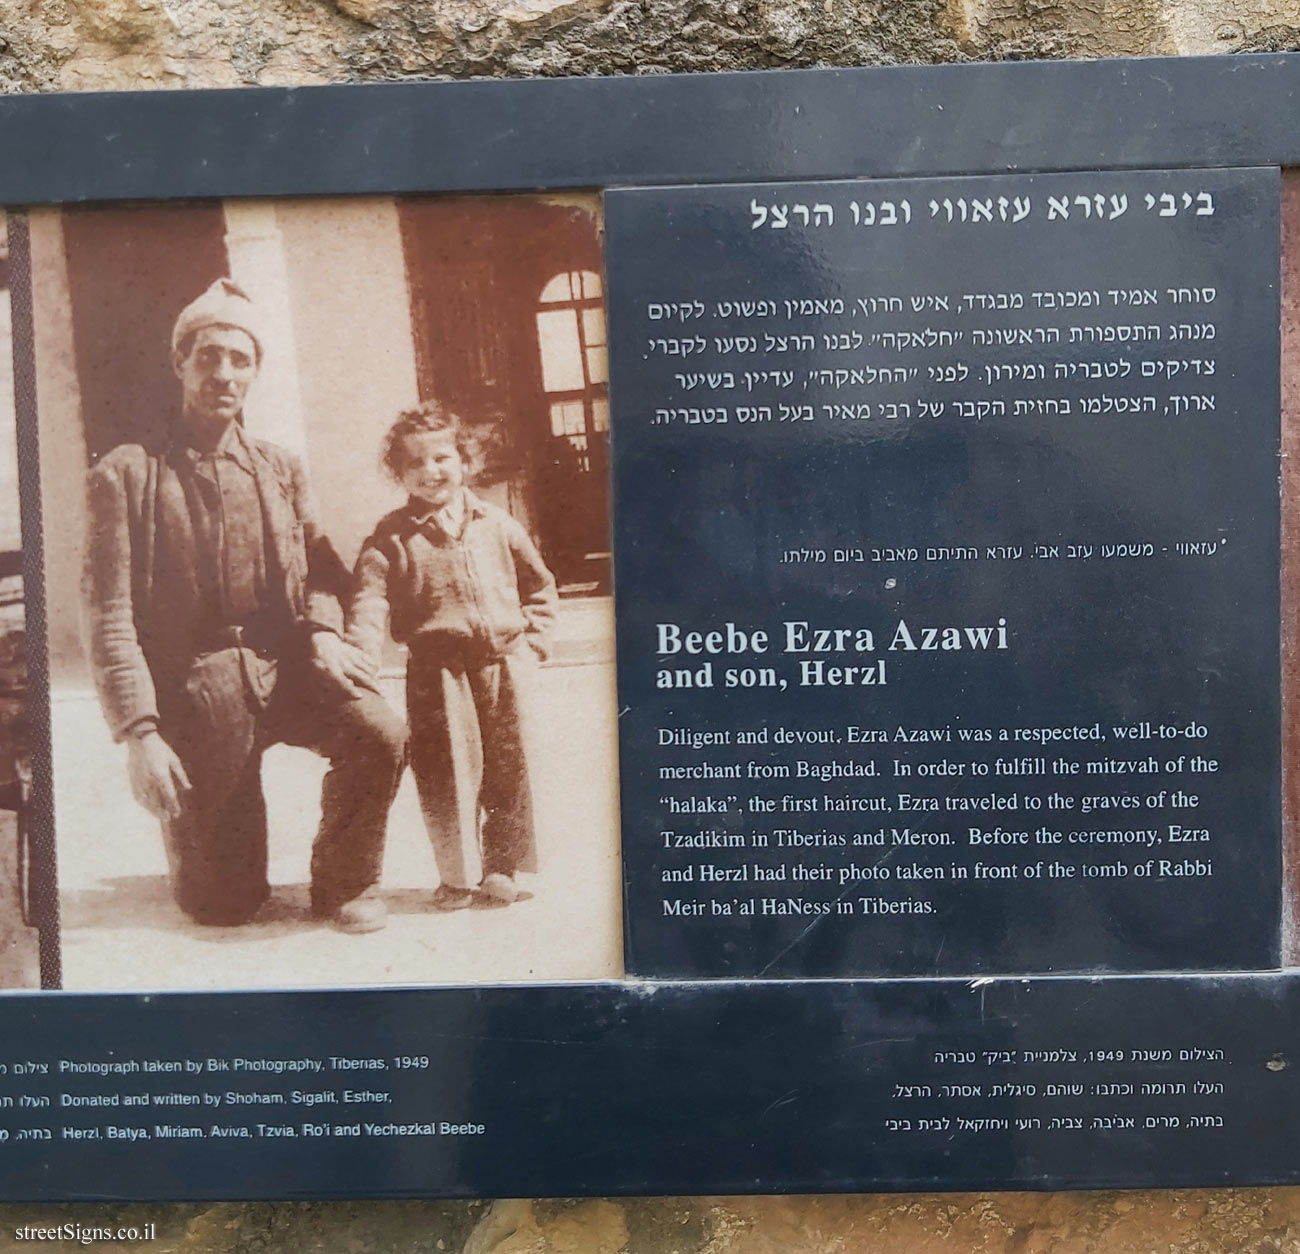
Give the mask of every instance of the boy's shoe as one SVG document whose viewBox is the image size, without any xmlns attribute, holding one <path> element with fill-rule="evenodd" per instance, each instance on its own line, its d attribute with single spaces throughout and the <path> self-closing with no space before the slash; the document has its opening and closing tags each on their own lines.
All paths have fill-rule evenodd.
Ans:
<svg viewBox="0 0 1300 1254">
<path fill-rule="evenodd" d="M 339 905 L 331 910 L 313 908 L 313 913 L 329 922 L 338 930 L 346 934 L 364 934 L 382 930 L 387 924 L 387 907 L 375 888 L 371 888 L 358 897 Z"/>
<path fill-rule="evenodd" d="M 451 912 L 467 908 L 472 904 L 473 894 L 470 889 L 458 887 L 447 884 L 441 884 L 434 892 L 431 902 L 433 909 L 442 912 Z"/>
<path fill-rule="evenodd" d="M 520 891 L 511 877 L 501 873 L 493 873 L 484 877 L 479 889 L 480 894 L 492 905 L 509 905 L 520 899 Z"/>
</svg>

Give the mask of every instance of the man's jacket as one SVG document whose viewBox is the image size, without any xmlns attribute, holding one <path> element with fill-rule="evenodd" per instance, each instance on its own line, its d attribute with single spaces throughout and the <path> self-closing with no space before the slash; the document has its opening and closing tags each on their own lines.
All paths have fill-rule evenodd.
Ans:
<svg viewBox="0 0 1300 1254">
<path fill-rule="evenodd" d="M 185 449 L 179 447 L 157 455 L 134 443 L 113 449 L 90 473 L 88 485 L 89 526 L 83 574 L 83 597 L 87 615 L 91 665 L 98 694 L 115 740 L 143 719 L 158 719 L 158 687 L 180 684 L 197 656 L 207 651 L 206 643 L 179 629 L 168 609 L 174 598 L 155 558 L 161 494 L 174 488 Z M 280 628 L 275 639 L 260 642 L 280 657 L 295 651 L 305 656 L 308 636 L 315 629 L 341 630 L 340 600 L 346 595 L 351 575 L 320 528 L 303 467 L 297 458 L 280 447 L 252 439 L 240 428 L 234 433 L 248 455 L 262 508 L 268 570 L 267 596 Z"/>
</svg>

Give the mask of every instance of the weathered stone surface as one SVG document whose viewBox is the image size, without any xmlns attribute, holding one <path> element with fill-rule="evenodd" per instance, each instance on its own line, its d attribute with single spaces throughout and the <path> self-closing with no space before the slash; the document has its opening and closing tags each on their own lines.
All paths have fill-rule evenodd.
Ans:
<svg viewBox="0 0 1300 1254">
<path fill-rule="evenodd" d="M 1246 52 L 1275 52 L 1300 50 L 1300 25 L 1283 23 L 1265 26 L 1243 38 L 1239 51 Z"/>
<path fill-rule="evenodd" d="M 12 91 L 297 84 L 420 76 L 474 76 L 639 73 L 801 66 L 935 62 L 961 59 L 1204 53 L 1294 46 L 1298 37 L 1293 0 L 897 0 L 0 0 L 0 89 Z"/>
<path fill-rule="evenodd" d="M 1294 0 L 1241 0 L 1232 4 L 1221 0 L 1181 0 L 1167 6 L 1167 20 L 1172 52 L 1180 54 L 1211 54 L 1224 51 L 1265 51 L 1297 46 L 1297 25 L 1300 15 Z M 1276 32 L 1290 32 L 1279 38 Z"/>
<path fill-rule="evenodd" d="M 114 1243 L 123 1254 L 200 1251 L 206 1254 L 349 1252 L 484 1254 L 858 1254 L 1152 1254 L 1291 1254 L 1300 1248 L 1300 1189 L 1229 1189 L 1210 1191 L 1056 1194 L 937 1194 L 787 1198 L 684 1198 L 479 1203 L 317 1203 L 192 1206 L 0 1206 L 0 1252 L 31 1247 L 12 1236 L 23 1224 L 157 1225 L 157 1241 Z"/>
<path fill-rule="evenodd" d="M 1032 58 L 1056 56 L 1089 57 L 1154 54 L 1168 51 L 1161 0 L 1080 0 L 1062 5 L 1044 0 L 950 0 L 949 15 L 960 36 L 963 52 L 975 57 Z"/>
</svg>

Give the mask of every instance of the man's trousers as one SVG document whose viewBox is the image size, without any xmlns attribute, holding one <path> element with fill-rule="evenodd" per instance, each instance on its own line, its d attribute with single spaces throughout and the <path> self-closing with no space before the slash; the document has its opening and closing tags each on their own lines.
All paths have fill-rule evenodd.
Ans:
<svg viewBox="0 0 1300 1254">
<path fill-rule="evenodd" d="M 291 666 L 260 656 L 249 649 L 231 647 L 197 657 L 181 685 L 159 685 L 160 732 L 180 758 L 192 786 L 178 819 L 163 822 L 173 891 L 180 908 L 200 924 L 233 925 L 249 921 L 270 895 L 267 873 L 267 813 L 260 775 L 264 749 L 279 742 L 308 748 L 330 760 L 321 795 L 321 821 L 311 857 L 312 909 L 326 914 L 363 893 L 380 878 L 387 819 L 405 761 L 405 727 L 381 696 L 368 692 L 349 698 L 304 664 Z"/>
</svg>

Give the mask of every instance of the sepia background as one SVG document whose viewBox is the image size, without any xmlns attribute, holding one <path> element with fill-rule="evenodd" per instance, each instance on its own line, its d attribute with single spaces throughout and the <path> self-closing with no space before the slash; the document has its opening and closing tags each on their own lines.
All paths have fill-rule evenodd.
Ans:
<svg viewBox="0 0 1300 1254">
<path fill-rule="evenodd" d="M 185 0 L 0 0 L 0 88 L 17 92 L 292 85 L 437 76 L 633 73 L 1102 56 L 1212 55 L 1300 48 L 1300 16 L 1293 0 L 829 0 L 324 0 Z M 251 1250 L 446 1251 L 501 1254 L 1013 1254 L 1289 1254 L 1300 1249 L 1300 1188 L 1078 1193 L 865 1195 L 846 1197 L 617 1199 L 563 1203 L 394 1202 L 152 1207 L 0 1205 L 0 1250 L 17 1249 L 9 1231 L 28 1221 L 159 1222 L 157 1242 L 115 1246 L 124 1251 L 190 1251 L 212 1254 Z M 1294 293 L 1287 296 L 1288 327 L 1300 321 Z"/>
<path fill-rule="evenodd" d="M 373 199 L 72 207 L 34 211 L 29 218 L 43 505 L 63 988 L 74 989 L 289 987 L 606 978 L 621 973 L 608 470 L 609 423 L 597 200 L 500 197 Z M 467 420 L 479 454 L 475 488 L 526 526 L 557 578 L 562 599 L 552 655 L 540 672 L 532 743 L 540 869 L 527 886 L 534 895 L 507 910 L 432 911 L 428 901 L 439 880 L 409 774 L 391 814 L 382 892 L 390 911 L 389 927 L 370 936 L 346 936 L 308 917 L 308 860 L 319 813 L 323 760 L 299 748 L 273 747 L 262 768 L 270 815 L 271 903 L 252 924 L 223 930 L 194 925 L 173 904 L 158 824 L 130 798 L 123 746 L 112 744 L 94 695 L 80 625 L 79 583 L 85 534 L 84 482 L 87 468 L 122 442 L 167 447 L 179 399 L 170 361 L 170 328 L 180 310 L 214 279 L 228 272 L 244 285 L 269 318 L 267 355 L 244 414 L 249 433 L 298 453 L 308 468 L 326 532 L 350 565 L 376 522 L 404 498 L 379 467 L 380 442 L 399 411 L 433 397 Z M 384 673 L 386 696 L 401 709 L 405 651 L 391 647 Z"/>
</svg>

